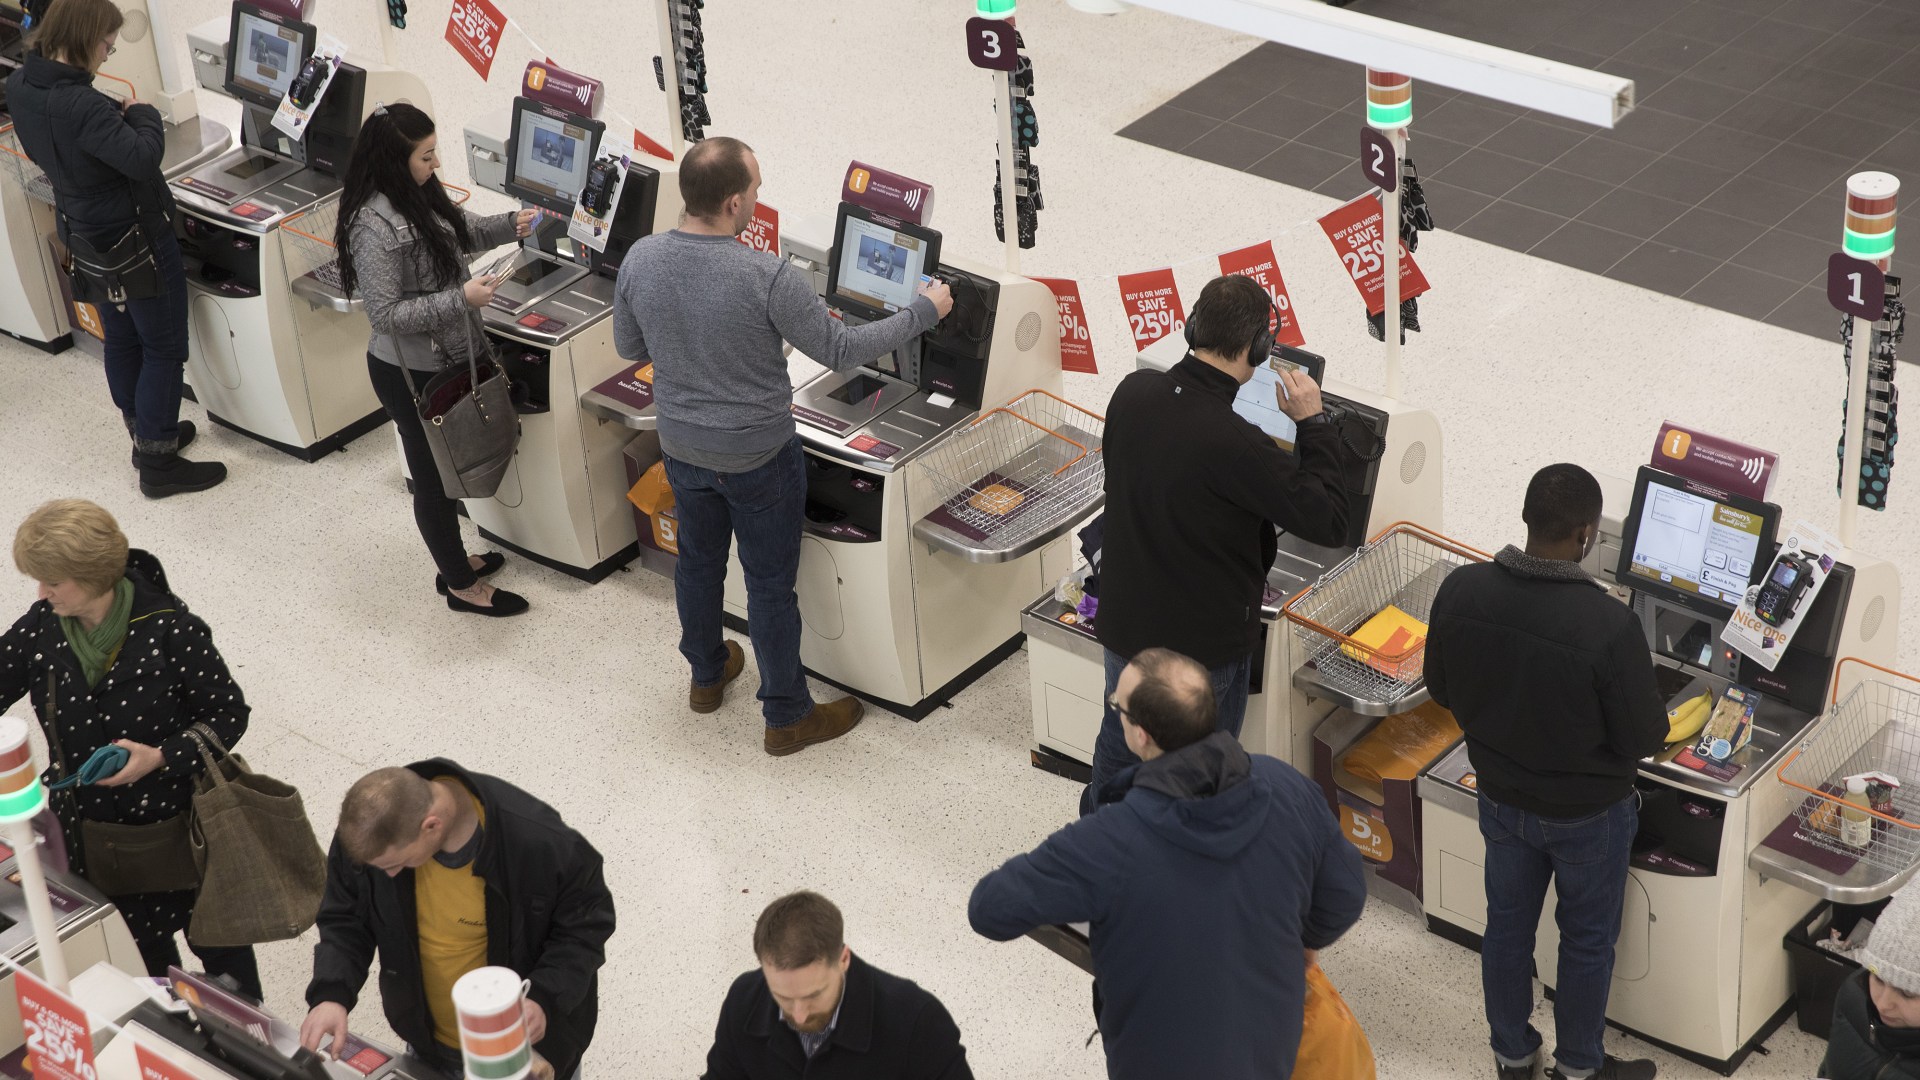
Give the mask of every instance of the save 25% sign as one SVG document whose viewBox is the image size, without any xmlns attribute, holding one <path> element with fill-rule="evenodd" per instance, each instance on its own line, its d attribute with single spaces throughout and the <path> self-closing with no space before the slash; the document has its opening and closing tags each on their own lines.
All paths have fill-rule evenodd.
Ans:
<svg viewBox="0 0 1920 1080">
<path fill-rule="evenodd" d="M 1369 314 L 1379 314 L 1385 306 L 1385 254 L 1382 225 L 1382 206 L 1376 196 L 1362 195 L 1318 220 L 1364 300 Z M 1402 243 L 1399 254 L 1401 301 L 1416 297 L 1429 290 L 1430 284 Z"/>
<path fill-rule="evenodd" d="M 1097 367 L 1092 347 L 1091 334 L 1078 284 L 1071 279 L 1039 278 L 1054 294 L 1058 310 L 1061 361 L 1061 370 L 1068 372 L 1097 374 Z"/>
<path fill-rule="evenodd" d="M 503 32 L 508 21 L 504 14 L 488 0 L 454 0 L 444 38 L 470 64 L 483 80 L 487 80 Z"/>
<path fill-rule="evenodd" d="M 1122 301 L 1137 348 L 1142 348 L 1169 335 L 1184 332 L 1186 318 L 1171 267 L 1134 274 L 1121 275 L 1118 280 Z"/>
<path fill-rule="evenodd" d="M 99 1080 L 93 1058 L 92 1037 L 84 1011 L 70 999 L 46 983 L 23 970 L 15 974 L 16 997 L 25 1041 L 36 1080 Z"/>
</svg>

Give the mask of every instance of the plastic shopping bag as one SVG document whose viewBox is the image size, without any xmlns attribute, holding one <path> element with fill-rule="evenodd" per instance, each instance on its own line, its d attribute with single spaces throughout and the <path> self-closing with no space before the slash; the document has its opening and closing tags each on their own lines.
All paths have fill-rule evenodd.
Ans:
<svg viewBox="0 0 1920 1080">
<path fill-rule="evenodd" d="M 1361 1026 L 1319 965 L 1315 963 L 1307 968 L 1305 1009 L 1301 1043 L 1292 1076 L 1294 1080 L 1376 1080 L 1375 1064 L 1370 1045 Z"/>
</svg>

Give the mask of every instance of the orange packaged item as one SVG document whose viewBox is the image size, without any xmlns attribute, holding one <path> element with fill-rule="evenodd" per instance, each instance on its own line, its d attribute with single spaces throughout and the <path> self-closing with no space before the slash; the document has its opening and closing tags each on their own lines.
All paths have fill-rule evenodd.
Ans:
<svg viewBox="0 0 1920 1080">
<path fill-rule="evenodd" d="M 1418 676 L 1423 669 L 1424 646 L 1428 631 L 1426 624 L 1394 605 L 1389 605 L 1349 635 L 1355 644 L 1342 645 L 1344 655 L 1368 664 L 1394 680 Z"/>
<path fill-rule="evenodd" d="M 1462 737 L 1462 731 L 1452 713 L 1429 700 L 1411 711 L 1386 717 L 1351 748 L 1341 761 L 1342 768 L 1375 787 L 1387 780 L 1413 780 L 1438 757 Z"/>
<path fill-rule="evenodd" d="M 1317 962 L 1306 969 L 1306 991 L 1301 1042 L 1292 1074 L 1293 1080 L 1376 1080 L 1375 1062 L 1369 1042 L 1360 1024 Z"/>
<path fill-rule="evenodd" d="M 677 555 L 677 518 L 674 495 L 666 474 L 664 460 L 653 464 L 640 478 L 627 494 L 628 500 L 649 517 L 651 523 L 653 546 L 664 552 Z"/>
</svg>

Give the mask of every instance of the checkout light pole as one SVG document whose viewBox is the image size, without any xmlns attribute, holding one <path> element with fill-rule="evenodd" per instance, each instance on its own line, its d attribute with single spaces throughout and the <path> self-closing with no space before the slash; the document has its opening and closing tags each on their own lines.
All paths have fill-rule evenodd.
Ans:
<svg viewBox="0 0 1920 1080">
<path fill-rule="evenodd" d="M 8 844 L 12 846 L 41 960 L 41 972 L 47 982 L 62 993 L 68 992 L 69 980 L 64 953 L 51 905 L 36 838 L 30 822 L 47 807 L 47 795 L 35 765 L 26 722 L 18 717 L 0 717 L 0 821 Z"/>
<path fill-rule="evenodd" d="M 1398 401 L 1404 394 L 1402 343 L 1400 250 L 1401 188 L 1398 178 L 1406 146 L 1405 129 L 1410 125 L 1412 114 L 1412 79 L 1406 75 L 1369 68 L 1367 72 L 1367 125 L 1388 135 L 1394 148 L 1395 183 L 1383 194 L 1382 235 L 1381 241 L 1384 270 L 1384 305 L 1382 315 L 1382 336 L 1386 346 L 1385 397 Z"/>
<path fill-rule="evenodd" d="M 1873 322 L 1854 313 L 1852 320 L 1852 348 L 1850 361 L 1840 487 L 1839 538 L 1849 548 L 1853 547 L 1860 501 L 1860 488 L 1866 469 L 1869 373 L 1875 359 Z M 1863 172 L 1852 175 L 1847 182 L 1842 252 L 1847 256 L 1874 264 L 1883 274 L 1889 271 L 1894 248 L 1899 179 L 1885 172 Z"/>
</svg>

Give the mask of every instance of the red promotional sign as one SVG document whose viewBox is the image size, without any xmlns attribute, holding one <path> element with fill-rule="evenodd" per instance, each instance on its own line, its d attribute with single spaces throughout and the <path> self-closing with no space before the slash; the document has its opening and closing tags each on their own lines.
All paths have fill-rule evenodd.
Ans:
<svg viewBox="0 0 1920 1080">
<path fill-rule="evenodd" d="M 487 80 L 503 32 L 509 20 L 490 0 L 453 0 L 445 39 L 470 64 L 483 80 Z"/>
<path fill-rule="evenodd" d="M 1777 471 L 1778 458 L 1775 453 L 1664 421 L 1650 461 L 1653 468 L 1700 483 L 1710 488 L 1763 501 L 1768 500 Z"/>
<path fill-rule="evenodd" d="M 35 1080 L 97 1080 L 98 1074 L 94 1063 L 92 1038 L 85 1012 L 68 997 L 26 971 L 15 973 L 16 995 L 26 1044 Z"/>
<path fill-rule="evenodd" d="M 136 1060 L 140 1080 L 192 1080 L 192 1075 L 137 1041 L 134 1046 Z"/>
<path fill-rule="evenodd" d="M 1098 374 L 1097 366 L 1091 342 L 1091 334 L 1078 284 L 1071 279 L 1037 278 L 1040 283 L 1045 285 L 1055 294 L 1059 320 L 1061 371 L 1089 374 Z"/>
<path fill-rule="evenodd" d="M 1379 314 L 1385 306 L 1384 248 L 1381 229 L 1382 207 L 1376 195 L 1361 196 L 1341 206 L 1319 220 L 1365 302 L 1369 314 Z M 1399 251 L 1401 301 L 1416 297 L 1429 290 L 1430 285 L 1402 243 Z"/>
<path fill-rule="evenodd" d="M 753 250 L 780 255 L 779 212 L 765 203 L 757 202 L 751 223 L 736 237 L 740 242 Z"/>
<path fill-rule="evenodd" d="M 634 147 L 643 152 L 664 160 L 670 161 L 674 160 L 674 156 L 668 148 L 647 136 L 636 127 L 634 134 Z"/>
<path fill-rule="evenodd" d="M 1220 255 L 1218 261 L 1222 275 L 1240 275 L 1252 278 L 1266 290 L 1277 309 L 1277 322 L 1270 316 L 1270 322 L 1279 343 L 1297 347 L 1304 346 L 1305 341 L 1283 279 L 1277 265 L 1277 258 L 1269 240 Z M 1265 358 L 1249 358 L 1249 362 L 1256 364 L 1263 362 Z"/>
<path fill-rule="evenodd" d="M 1171 268 L 1119 276 L 1118 281 L 1122 301 L 1137 348 L 1142 349 L 1166 336 L 1184 331 L 1186 318 Z"/>
</svg>

